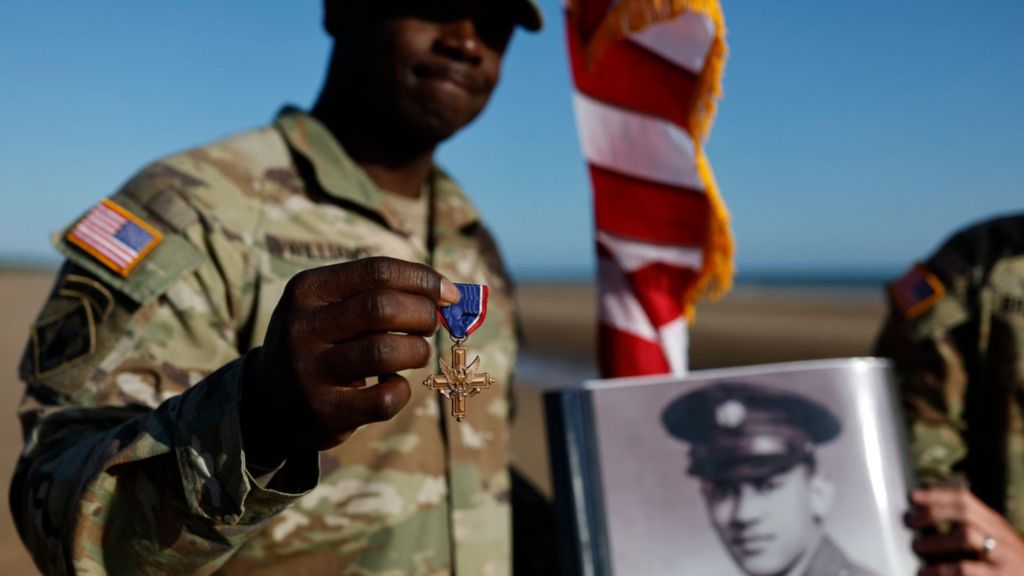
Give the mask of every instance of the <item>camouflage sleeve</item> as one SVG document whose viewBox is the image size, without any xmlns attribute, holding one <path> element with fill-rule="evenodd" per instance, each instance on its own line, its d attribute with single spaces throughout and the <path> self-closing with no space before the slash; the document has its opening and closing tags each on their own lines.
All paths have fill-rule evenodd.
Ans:
<svg viewBox="0 0 1024 576">
<path fill-rule="evenodd" d="M 966 377 L 962 359 L 947 334 L 937 335 L 921 340 L 912 339 L 903 319 L 896 312 L 889 316 L 876 347 L 876 355 L 891 358 L 895 364 L 901 400 L 908 427 L 912 460 L 920 482 L 926 483 L 947 477 L 953 472 L 953 466 L 967 454 L 962 436 L 962 415 Z"/>
<path fill-rule="evenodd" d="M 908 428 L 911 456 L 919 482 L 926 484 L 949 478 L 954 468 L 966 455 L 963 414 L 968 377 L 962 356 L 954 339 L 954 331 L 968 319 L 963 299 L 940 288 L 931 301 L 909 314 L 898 304 L 899 296 L 892 297 L 892 308 L 876 343 L 875 354 L 892 360 L 896 372 L 901 401 Z M 890 285 L 890 293 L 895 294 L 904 278 Z M 922 273 L 911 270 L 905 278 Z"/>
<path fill-rule="evenodd" d="M 69 258 L 35 324 L 19 371 L 27 389 L 19 413 L 26 441 L 10 490 L 11 508 L 22 538 L 44 573 L 210 574 L 265 523 L 317 483 L 318 469 L 316 454 L 289 460 L 268 484 L 256 481 L 246 465 L 239 424 L 239 405 L 248 356 L 241 356 L 238 332 L 244 332 L 245 295 L 238 288 L 245 280 L 224 271 L 243 268 L 229 237 L 209 238 L 218 231 L 188 218 L 186 210 L 179 210 L 181 234 L 169 229 L 165 239 L 126 280 L 110 273 L 94 260 L 58 242 Z M 118 198 L 130 207 L 132 198 Z M 145 214 L 145 206 L 131 208 Z"/>
</svg>

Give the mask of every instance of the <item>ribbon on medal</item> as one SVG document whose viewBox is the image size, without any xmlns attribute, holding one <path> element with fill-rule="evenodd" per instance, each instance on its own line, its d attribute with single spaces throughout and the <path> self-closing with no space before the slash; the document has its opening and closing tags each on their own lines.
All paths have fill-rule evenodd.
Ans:
<svg viewBox="0 0 1024 576">
<path fill-rule="evenodd" d="M 485 285 L 454 283 L 455 287 L 459 290 L 461 297 L 457 303 L 445 307 L 439 308 L 438 313 L 441 323 L 449 333 L 453 340 L 460 341 L 466 338 L 482 325 L 486 317 L 489 288 Z"/>
<path fill-rule="evenodd" d="M 479 372 L 480 364 L 479 356 L 467 365 L 467 349 L 462 344 L 472 333 L 482 325 L 486 317 L 488 294 L 487 285 L 463 284 L 454 284 L 462 296 L 458 303 L 438 309 L 438 313 L 441 323 L 450 334 L 455 343 L 451 350 L 451 362 L 441 358 L 439 362 L 442 374 L 429 376 L 424 380 L 423 385 L 429 389 L 439 392 L 451 401 L 451 414 L 459 423 L 466 417 L 467 400 L 495 384 L 495 379 L 488 374 Z"/>
</svg>

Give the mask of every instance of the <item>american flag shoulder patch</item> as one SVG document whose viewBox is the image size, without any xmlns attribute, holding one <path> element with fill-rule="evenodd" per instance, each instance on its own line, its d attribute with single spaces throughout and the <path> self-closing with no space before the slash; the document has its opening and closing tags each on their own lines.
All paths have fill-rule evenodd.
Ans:
<svg viewBox="0 0 1024 576">
<path fill-rule="evenodd" d="M 911 319 L 923 313 L 931 308 L 945 296 L 945 288 L 941 281 L 922 264 L 916 264 L 901 277 L 889 286 L 889 291 L 895 305 L 907 319 Z"/>
<path fill-rule="evenodd" d="M 66 233 L 66 240 L 85 251 L 107 267 L 126 278 L 131 272 L 164 238 L 160 232 L 119 204 L 109 199 L 104 199 L 93 208 Z"/>
</svg>

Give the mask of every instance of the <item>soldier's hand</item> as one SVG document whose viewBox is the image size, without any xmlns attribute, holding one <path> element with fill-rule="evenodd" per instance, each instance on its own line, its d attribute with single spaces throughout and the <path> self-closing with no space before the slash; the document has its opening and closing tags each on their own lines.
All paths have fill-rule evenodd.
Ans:
<svg viewBox="0 0 1024 576">
<path fill-rule="evenodd" d="M 426 338 L 438 331 L 437 306 L 457 302 L 459 293 L 452 283 L 427 266 L 389 258 L 371 258 L 303 271 L 290 280 L 273 314 L 255 370 L 247 370 L 246 390 L 242 405 L 243 440 L 248 458 L 263 465 L 278 463 L 290 453 L 328 449 L 344 441 L 359 426 L 392 418 L 407 404 L 411 394 L 409 383 L 397 372 L 428 365 L 433 351 Z M 377 385 L 367 386 L 369 376 L 378 378 Z"/>
<path fill-rule="evenodd" d="M 979 500 L 965 488 L 930 488 L 911 492 L 911 503 L 916 507 L 905 517 L 908 527 L 922 531 L 914 542 L 914 549 L 927 564 L 918 573 L 923 576 L 1007 576 L 1024 574 L 1024 542 L 1006 520 Z"/>
</svg>

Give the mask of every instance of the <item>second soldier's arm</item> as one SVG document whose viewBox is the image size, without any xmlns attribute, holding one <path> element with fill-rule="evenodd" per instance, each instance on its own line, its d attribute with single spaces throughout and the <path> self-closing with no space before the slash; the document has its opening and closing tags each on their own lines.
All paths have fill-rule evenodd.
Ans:
<svg viewBox="0 0 1024 576">
<path fill-rule="evenodd" d="M 911 456 L 919 481 L 926 483 L 943 480 L 951 476 L 954 466 L 966 456 L 966 446 L 963 436 L 963 414 L 967 377 L 962 358 L 949 332 L 941 329 L 929 334 L 915 331 L 916 323 L 906 320 L 897 309 L 890 313 L 876 346 L 875 354 L 893 360 L 899 385 L 899 392 L 908 428 Z"/>
<path fill-rule="evenodd" d="M 912 460 L 920 483 L 924 485 L 949 480 L 954 467 L 967 456 L 964 414 L 969 379 L 964 350 L 978 346 L 976 328 L 972 320 L 975 305 L 970 287 L 974 272 L 965 264 L 978 259 L 974 242 L 964 234 L 957 234 L 948 240 L 924 263 L 913 266 L 904 275 L 889 286 L 890 312 L 876 345 L 875 355 L 890 358 L 893 362 L 908 428 Z"/>
</svg>

